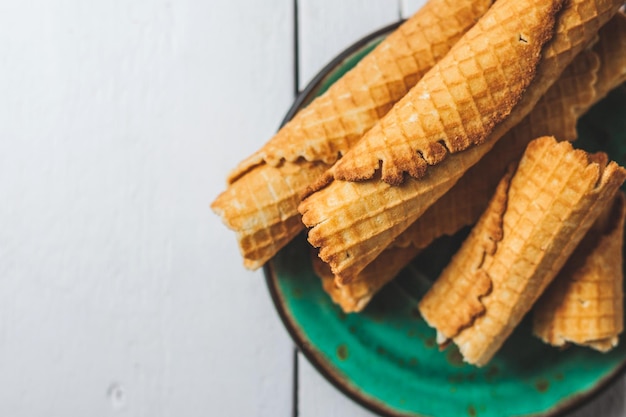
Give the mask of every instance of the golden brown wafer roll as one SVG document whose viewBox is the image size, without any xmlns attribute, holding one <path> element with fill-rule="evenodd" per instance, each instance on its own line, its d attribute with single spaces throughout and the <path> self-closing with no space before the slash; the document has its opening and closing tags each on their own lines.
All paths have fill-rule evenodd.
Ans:
<svg viewBox="0 0 626 417">
<path fill-rule="evenodd" d="M 303 229 L 300 216 L 292 211 L 300 202 L 299 193 L 310 184 L 311 176 L 316 174 L 320 175 L 329 167 L 321 162 L 285 162 L 278 167 L 266 164 L 259 166 L 243 179 L 234 183 L 214 201 L 211 207 L 226 222 L 227 226 L 235 231 L 245 267 L 255 269 L 261 266 L 273 256 Z"/>
<path fill-rule="evenodd" d="M 594 50 L 598 53 L 601 63 L 600 71 L 598 75 L 598 81 L 596 84 L 596 101 L 604 97 L 610 91 L 626 81 L 626 16 L 623 12 L 619 12 L 615 17 L 605 25 L 598 43 L 594 46 Z"/>
<path fill-rule="evenodd" d="M 419 251 L 408 251 L 403 248 L 392 248 L 386 251 L 386 256 L 373 262 L 360 274 L 359 279 L 344 286 L 338 284 L 328 265 L 321 260 L 313 250 L 312 256 L 312 262 L 315 273 L 321 278 L 324 290 L 328 293 L 333 301 L 341 307 L 344 312 L 348 313 L 355 312 L 359 312 L 368 304 L 372 297 L 390 281 L 389 276 L 393 277 L 398 274 Z"/>
<path fill-rule="evenodd" d="M 545 47 L 534 79 L 509 116 L 497 125 L 482 145 L 470 147 L 463 152 L 451 153 L 441 162 L 425 170 L 426 166 L 418 161 L 401 186 L 392 186 L 389 179 L 397 177 L 385 171 L 385 164 L 379 169 L 355 170 L 375 175 L 372 179 L 360 182 L 344 181 L 347 177 L 340 172 L 359 163 L 362 150 L 370 146 L 368 137 L 380 135 L 380 128 L 373 127 L 359 143 L 312 187 L 313 193 L 302 202 L 299 208 L 305 224 L 310 227 L 309 240 L 313 245 L 320 248 L 320 257 L 328 263 L 339 281 L 345 284 L 370 262 L 431 205 L 455 184 L 462 175 L 493 147 L 497 140 L 526 115 L 574 57 L 596 36 L 598 29 L 617 12 L 621 2 L 614 0 L 570 0 L 559 15 L 554 38 Z M 537 46 L 537 40 L 531 29 L 537 20 L 535 14 L 533 21 L 519 30 L 524 36 L 516 38 L 519 43 L 528 46 Z M 499 89 L 502 83 L 489 84 L 484 90 L 474 90 L 471 98 L 479 101 L 505 92 Z M 385 132 L 385 140 L 394 135 L 403 135 L 406 130 L 404 124 L 418 123 L 408 114 L 403 125 L 398 118 L 396 128 Z M 537 13 L 547 3 L 515 2 L 515 16 L 531 14 L 521 12 L 518 8 L 531 7 Z M 482 19 L 489 19 L 493 14 L 502 13 L 501 8 L 514 7 L 505 1 L 499 0 Z M 445 138 L 457 134 L 455 129 L 446 130 L 446 126 L 439 126 L 438 134 L 430 135 L 435 130 L 429 129 L 429 137 Z M 452 51 L 429 74 L 449 65 L 448 56 L 453 56 Z M 447 110 L 441 113 L 425 112 L 442 121 L 449 114 Z M 508 56 L 497 54 L 498 58 L 506 62 L 516 59 L 514 55 Z M 472 112 L 468 112 L 466 124 L 477 123 Z M 371 157 L 365 157 L 362 167 L 370 167 Z M 480 142 L 466 137 L 458 143 Z M 463 47 L 465 36 L 453 49 Z M 481 119 L 491 119 L 492 113 L 483 115 Z M 418 96 L 418 100 L 427 100 L 425 93 Z M 420 179 L 413 178 L 413 174 L 425 174 Z M 398 105 L 411 98 L 408 94 Z M 419 89 L 423 79 L 414 89 Z M 434 129 L 436 123 L 427 125 Z M 391 111 L 387 117 L 394 118 Z M 378 175 L 388 182 L 379 180 Z M 394 152 L 400 148 L 391 148 Z"/>
<path fill-rule="evenodd" d="M 569 142 L 557 142 L 553 137 L 543 137 L 530 142 L 512 178 L 504 177 L 487 209 L 461 248 L 419 304 L 420 312 L 429 325 L 437 329 L 440 342 L 443 338 L 454 340 L 466 362 L 480 366 L 488 362 L 561 268 L 567 259 L 602 211 L 608 206 L 626 177 L 626 171 L 614 162 L 606 164 L 606 154 L 590 155 L 581 150 L 574 150 Z"/>
<path fill-rule="evenodd" d="M 594 224 L 557 276 L 537 302 L 533 310 L 533 333 L 545 342 L 554 346 L 563 346 L 570 343 L 586 346 L 605 352 L 616 346 L 618 342 L 618 336 L 623 330 L 623 261 L 622 252 L 624 233 L 625 206 L 624 195 L 619 192 L 613 203 Z"/>
<path fill-rule="evenodd" d="M 352 70 L 335 83 L 326 93 L 317 98 L 290 121 L 260 150 L 242 162 L 230 175 L 228 188 L 210 205 L 227 226 L 236 232 L 245 267 L 253 269 L 260 267 L 303 229 L 297 208 L 301 195 L 308 185 L 343 154 L 418 81 L 489 8 L 493 0 L 429 0 L 421 9 L 390 35 Z"/>
</svg>

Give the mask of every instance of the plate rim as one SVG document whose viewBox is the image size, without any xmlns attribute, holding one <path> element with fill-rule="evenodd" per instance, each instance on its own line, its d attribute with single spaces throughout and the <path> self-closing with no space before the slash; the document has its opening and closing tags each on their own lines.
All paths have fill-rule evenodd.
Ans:
<svg viewBox="0 0 626 417">
<path fill-rule="evenodd" d="M 351 400 L 370 411 L 385 417 L 428 417 L 421 414 L 413 412 L 407 414 L 391 409 L 381 402 L 375 400 L 353 388 L 339 376 L 334 374 L 332 364 L 326 363 L 305 339 L 295 321 L 286 308 L 277 285 L 277 276 L 272 259 L 264 264 L 263 269 L 266 284 L 274 306 L 284 326 L 297 348 L 314 368 L 328 382 Z M 356 52 L 380 37 L 388 35 L 406 20 L 402 19 L 374 31 L 355 42 L 340 52 L 313 77 L 302 91 L 298 94 L 281 122 L 280 127 L 284 125 L 308 102 L 313 98 L 316 91 L 329 76 L 332 71 Z M 575 395 L 563 402 L 556 404 L 545 413 L 533 414 L 538 417 L 562 417 L 588 404 L 604 392 L 626 373 L 626 357 L 612 372 L 595 382 L 592 388 L 588 390 Z"/>
</svg>

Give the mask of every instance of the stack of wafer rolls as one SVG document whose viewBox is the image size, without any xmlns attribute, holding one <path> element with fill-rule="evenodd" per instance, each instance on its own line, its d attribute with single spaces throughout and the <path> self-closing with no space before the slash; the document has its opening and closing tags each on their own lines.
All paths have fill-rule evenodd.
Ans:
<svg viewBox="0 0 626 417">
<path fill-rule="evenodd" d="M 621 0 L 572 0 L 564 3 L 557 1 L 522 0 L 498 0 L 481 19 L 417 85 L 309 190 L 310 194 L 300 205 L 303 221 L 310 228 L 308 238 L 313 245 L 320 248 L 320 257 L 329 264 L 339 283 L 345 285 L 371 262 L 438 199 L 450 189 L 468 169 L 479 161 L 508 130 L 523 119 L 576 55 L 595 38 L 599 28 L 613 16 L 621 5 Z"/>
<path fill-rule="evenodd" d="M 556 135 L 555 129 L 538 130 L 537 126 L 546 126 L 549 120 L 541 120 L 542 124 L 529 124 L 530 119 L 551 118 L 555 108 L 571 109 L 559 115 L 554 122 L 567 127 L 567 131 L 574 127 L 579 113 L 572 110 L 580 105 L 589 106 L 594 93 L 594 85 L 598 68 L 598 58 L 592 51 L 584 51 L 572 63 L 535 107 L 529 116 L 505 135 L 487 155 L 467 172 L 451 189 L 438 200 L 371 263 L 345 284 L 337 282 L 328 265 L 318 259 L 313 261 L 316 273 L 324 280 L 324 287 L 330 294 L 332 299 L 347 312 L 360 311 L 382 286 L 393 279 L 398 272 L 425 247 L 438 237 L 447 234 L 452 234 L 465 226 L 475 223 L 484 209 L 508 163 L 518 159 L 525 146 L 534 138 L 552 132 Z M 575 80 L 574 88 L 567 88 Z M 336 282 L 331 286 L 330 281 Z"/>
<path fill-rule="evenodd" d="M 466 362 L 482 367 L 489 361 L 563 266 L 570 255 L 598 217 L 611 203 L 626 176 L 626 171 L 602 153 L 590 155 L 581 150 L 574 150 L 569 142 L 557 142 L 553 137 L 542 137 L 529 144 L 517 168 L 503 178 L 487 208 L 460 249 L 419 304 L 419 310 L 426 322 L 437 330 L 440 344 L 450 339 L 457 345 Z"/>
<path fill-rule="evenodd" d="M 612 204 L 604 211 L 549 287 L 537 302 L 533 310 L 533 333 L 548 344 L 555 346 L 563 346 L 571 343 L 589 347 L 604 352 L 608 351 L 618 344 L 618 336 L 623 330 L 623 255 L 624 222 L 626 214 L 624 193 L 619 193 Z"/>
<path fill-rule="evenodd" d="M 261 149 L 239 164 L 229 176 L 227 189 L 210 205 L 227 226 L 236 232 L 245 267 L 257 269 L 273 256 L 304 228 L 297 207 L 304 190 L 342 155 L 402 97 L 406 94 L 427 71 L 444 56 L 463 34 L 472 27 L 491 5 L 494 0 L 429 0 L 417 13 L 405 22 L 326 92 L 301 111 L 289 122 Z"/>
<path fill-rule="evenodd" d="M 599 38 L 592 48 L 580 53 L 538 102 L 530 114 L 500 139 L 491 151 L 465 174 L 443 197 L 436 202 L 371 263 L 344 286 L 337 283 L 329 267 L 319 260 L 314 260 L 315 270 L 324 281 L 324 287 L 334 300 L 346 312 L 360 311 L 380 288 L 392 279 L 422 248 L 427 246 L 436 238 L 445 234 L 453 234 L 465 226 L 474 224 L 485 208 L 508 164 L 519 159 L 526 145 L 534 138 L 546 135 L 553 135 L 560 140 L 574 140 L 576 136 L 576 122 L 589 108 L 626 79 L 626 16 L 619 12 L 599 31 Z"/>
</svg>

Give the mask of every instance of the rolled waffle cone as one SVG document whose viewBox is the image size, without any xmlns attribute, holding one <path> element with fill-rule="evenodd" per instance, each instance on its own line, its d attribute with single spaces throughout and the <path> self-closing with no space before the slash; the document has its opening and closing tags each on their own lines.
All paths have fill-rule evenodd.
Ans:
<svg viewBox="0 0 626 417">
<path fill-rule="evenodd" d="M 359 279 L 346 285 L 339 285 L 336 281 L 329 266 L 320 259 L 314 251 L 312 255 L 312 262 L 315 273 L 321 278 L 324 289 L 335 303 L 339 305 L 345 313 L 360 312 L 368 304 L 372 297 L 390 281 L 390 277 L 396 276 L 400 271 L 418 252 L 408 248 L 394 248 L 386 251 L 384 258 L 380 257 L 361 272 Z"/>
<path fill-rule="evenodd" d="M 490 6 L 493 0 L 429 0 L 418 12 L 404 23 L 326 92 L 302 110 L 289 122 L 260 150 L 245 160 L 230 174 L 228 188 L 210 205 L 227 226 L 236 232 L 245 267 L 257 269 L 303 229 L 297 209 L 297 205 L 303 192 L 320 174 L 320 169 L 327 169 L 343 154 L 427 72 L 477 20 Z"/>
<path fill-rule="evenodd" d="M 216 199 L 212 206 L 213 210 L 220 215 L 229 227 L 236 231 L 238 243 L 244 260 L 244 267 L 251 269 L 257 269 L 273 256 L 304 228 L 299 215 L 293 211 L 300 201 L 299 193 L 308 186 L 313 175 L 320 175 L 329 167 L 321 162 L 301 162 L 297 163 L 285 162 L 279 168 L 267 164 L 256 167 L 253 173 L 234 183 Z"/>
<path fill-rule="evenodd" d="M 393 110 L 364 136 L 362 140 L 313 186 L 299 208 L 304 222 L 309 228 L 309 242 L 320 249 L 320 257 L 329 264 L 340 283 L 346 284 L 459 180 L 463 174 L 490 150 L 499 138 L 524 118 L 577 54 L 597 36 L 597 30 L 617 12 L 621 2 L 614 0 L 570 0 L 558 16 L 555 34 L 543 50 L 535 75 L 530 84 L 506 118 L 502 119 L 499 112 L 482 114 L 477 120 L 502 120 L 487 137 L 477 138 L 455 128 L 428 123 L 412 114 L 397 115 L 399 111 Z M 390 147 L 384 151 L 372 143 L 393 142 L 395 136 L 404 137 L 411 123 L 424 127 L 411 126 L 416 136 L 415 143 L 420 143 L 427 137 L 460 138 L 458 143 L 483 143 L 479 146 L 471 146 L 462 152 L 450 153 L 441 161 L 418 158 L 409 147 Z M 490 19 L 506 11 L 515 16 L 531 16 L 532 22 L 519 23 L 523 28 L 513 26 L 509 37 L 522 34 L 522 41 L 515 37 L 522 45 L 536 47 L 541 37 L 534 32 L 543 33 L 546 29 L 534 26 L 540 21 L 536 14 L 549 15 L 552 9 L 546 10 L 546 2 L 499 0 L 481 20 Z M 476 50 L 472 43 L 489 43 L 473 33 L 477 24 L 430 73 L 441 73 L 440 67 L 463 67 L 458 63 L 450 64 L 449 60 L 455 60 L 455 50 L 464 48 L 466 40 L 471 46 L 467 49 Z M 500 81 L 491 83 L 473 91 L 469 100 L 483 102 L 484 98 L 503 95 L 515 102 L 515 94 L 511 96 Z M 390 159 L 371 165 L 372 157 L 387 156 L 392 153 L 399 158 L 404 155 L 415 162 L 404 176 L 404 164 L 389 164 Z M 396 106 L 409 108 L 407 100 L 427 101 L 432 95 L 428 91 L 417 95 L 408 93 Z M 468 104 L 461 104 L 455 110 L 463 119 L 463 126 L 478 123 L 474 112 L 459 113 Z M 446 121 L 451 108 L 421 113 Z M 497 68 L 499 62 L 520 62 L 514 52 L 506 55 L 498 53 Z M 470 77 L 463 80 L 473 88 L 481 84 Z M 348 166 L 365 175 L 347 176 Z M 422 88 L 425 78 L 414 87 L 413 92 Z M 399 187 L 394 180 L 403 176 L 405 180 Z M 360 182 L 346 181 L 368 177 L 372 179 Z M 426 165 L 423 161 L 440 162 L 433 166 Z M 444 148 L 448 150 L 457 149 L 447 144 Z M 392 127 L 381 132 L 383 125 Z"/>
<path fill-rule="evenodd" d="M 457 345 L 466 362 L 480 366 L 488 362 L 554 277 L 602 211 L 608 206 L 626 177 L 626 171 L 614 162 L 607 164 L 606 154 L 590 155 L 581 150 L 574 150 L 568 142 L 557 143 L 553 137 L 542 137 L 530 143 L 512 178 L 505 176 L 484 214 L 458 252 L 419 304 L 420 311 L 427 323 L 438 330 L 438 340 L 451 339 Z"/>
<path fill-rule="evenodd" d="M 624 233 L 625 203 L 623 194 L 619 192 L 613 204 L 607 208 L 581 242 L 563 268 L 538 301 L 533 310 L 533 333 L 545 342 L 554 346 L 563 346 L 570 343 L 586 346 L 605 352 L 616 346 L 618 342 L 618 336 L 623 330 L 623 261 L 622 252 Z"/>
<path fill-rule="evenodd" d="M 598 75 L 598 81 L 596 84 L 596 97 L 601 98 L 626 80 L 626 16 L 623 12 L 619 12 L 613 19 L 607 23 L 603 29 L 604 36 L 600 37 L 598 44 L 594 46 L 594 50 L 598 53 L 601 63 L 600 71 Z"/>
</svg>

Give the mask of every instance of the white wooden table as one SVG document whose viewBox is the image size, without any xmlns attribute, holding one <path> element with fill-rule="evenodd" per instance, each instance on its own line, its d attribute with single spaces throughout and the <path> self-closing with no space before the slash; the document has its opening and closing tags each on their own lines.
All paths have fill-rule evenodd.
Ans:
<svg viewBox="0 0 626 417">
<path fill-rule="evenodd" d="M 360 37 L 413 12 L 423 0 L 242 0 L 235 2 L 208 0 L 31 0 L 0 3 L 0 265 L 0 416 L 293 416 L 372 416 L 327 384 L 295 350 L 272 305 L 261 273 L 243 269 L 233 236 L 209 210 L 210 201 L 224 188 L 225 174 L 272 135 L 296 94 L 328 60 Z M 625 416 L 624 381 L 620 382 L 573 416 Z"/>
</svg>

